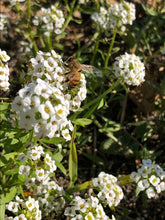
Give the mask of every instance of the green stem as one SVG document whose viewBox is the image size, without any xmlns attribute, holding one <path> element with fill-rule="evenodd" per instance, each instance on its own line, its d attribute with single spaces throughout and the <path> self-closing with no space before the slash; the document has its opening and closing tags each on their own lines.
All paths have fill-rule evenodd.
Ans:
<svg viewBox="0 0 165 220">
<path fill-rule="evenodd" d="M 73 14 L 80 6 L 78 3 L 76 7 L 75 8 L 75 4 L 76 0 L 73 0 L 71 7 L 68 6 L 68 4 L 66 8 L 70 9 L 69 10 L 69 14 L 63 26 L 62 31 L 64 31 L 67 26 L 72 19 L 73 15 Z"/>
<path fill-rule="evenodd" d="M 90 64 L 93 65 L 94 63 L 95 57 L 97 53 L 99 47 L 100 39 L 100 34 L 99 34 L 96 39 L 95 49 L 94 47 L 94 49 L 92 58 Z"/>
<path fill-rule="evenodd" d="M 31 15 L 31 0 L 28 0 L 27 3 L 27 13 L 28 27 L 30 28 L 31 27 L 30 23 Z"/>
<path fill-rule="evenodd" d="M 91 187 L 92 183 L 92 181 L 87 181 L 79 185 L 68 189 L 67 192 L 69 194 L 73 194 L 74 192 L 78 192 L 82 190 L 89 189 Z"/>
<path fill-rule="evenodd" d="M 108 50 L 107 55 L 105 60 L 104 69 L 107 69 L 110 55 L 114 44 L 117 31 L 117 27 L 115 27 L 112 38 L 110 45 Z"/>
<path fill-rule="evenodd" d="M 29 32 L 30 36 L 28 38 L 29 42 L 31 42 L 32 43 L 36 54 L 37 54 L 38 50 L 38 48 L 33 36 L 32 32 L 30 30 L 30 34 Z"/>
<path fill-rule="evenodd" d="M 20 2 L 16 1 L 16 7 L 17 13 L 20 19 L 21 19 L 21 15 L 20 10 L 19 3 Z"/>
</svg>

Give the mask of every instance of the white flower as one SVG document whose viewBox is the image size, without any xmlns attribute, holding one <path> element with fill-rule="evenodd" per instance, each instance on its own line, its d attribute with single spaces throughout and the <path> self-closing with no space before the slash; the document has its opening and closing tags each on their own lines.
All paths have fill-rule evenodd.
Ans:
<svg viewBox="0 0 165 220">
<path fill-rule="evenodd" d="M 19 174 L 24 174 L 24 175 L 28 176 L 30 172 L 30 166 L 26 165 L 28 166 L 24 165 L 21 165 L 19 168 Z"/>
<path fill-rule="evenodd" d="M 78 198 L 75 205 L 75 209 L 80 211 L 84 213 L 85 213 L 87 209 L 89 206 L 89 204 L 83 199 L 79 197 L 79 200 Z"/>
<path fill-rule="evenodd" d="M 74 217 L 70 219 L 72 220 L 83 220 L 83 216 L 80 214 L 79 214 Z"/>
<path fill-rule="evenodd" d="M 165 178 L 165 171 L 158 165 L 157 164 L 153 165 L 153 166 L 156 173 L 160 178 L 161 180 Z"/>
<path fill-rule="evenodd" d="M 0 89 L 4 91 L 5 91 L 9 89 L 9 85 L 10 85 L 8 81 L 9 81 L 9 71 L 8 64 L 6 62 L 11 58 L 7 55 L 6 51 L 2 51 L 0 48 Z"/>
<path fill-rule="evenodd" d="M 160 192 L 165 191 L 165 182 L 160 182 L 156 187 L 157 193 L 162 193 Z"/>
<path fill-rule="evenodd" d="M 18 93 L 20 97 L 24 99 L 26 96 L 32 97 L 30 96 L 32 95 L 34 91 L 35 85 L 34 83 L 30 83 L 26 85 L 25 86 L 25 87 L 21 89 L 20 89 Z"/>
<path fill-rule="evenodd" d="M 39 107 L 39 111 L 41 114 L 42 118 L 46 120 L 50 118 L 54 113 L 55 115 L 55 111 L 50 101 L 46 101 L 45 103 L 40 105 Z"/>
<path fill-rule="evenodd" d="M 50 171 L 50 172 L 54 172 L 57 168 L 55 164 L 55 161 L 54 160 L 49 163 Z"/>
<path fill-rule="evenodd" d="M 67 141 L 71 140 L 71 135 L 70 137 L 69 130 L 68 129 L 64 129 L 63 131 L 62 129 L 62 135 L 65 139 Z"/>
<path fill-rule="evenodd" d="M 35 122 L 35 120 L 34 115 L 32 111 L 26 111 L 28 112 L 21 111 L 20 116 L 19 125 L 20 127 L 25 129 L 27 131 L 31 129 L 32 129 L 32 124 L 36 123 Z"/>
<path fill-rule="evenodd" d="M 54 69 L 55 68 L 59 65 L 58 64 L 54 59 L 55 58 L 50 57 L 46 60 L 44 60 L 44 68 L 45 66 L 48 72 L 52 72 Z"/>
<path fill-rule="evenodd" d="M 13 201 L 9 202 L 9 204 L 7 206 L 7 208 L 9 211 L 16 212 L 18 211 L 19 203 L 18 202 L 14 202 Z"/>
<path fill-rule="evenodd" d="M 146 159 L 142 159 L 143 166 L 144 165 L 150 167 L 152 167 L 152 161 L 149 159 L 144 160 Z"/>
<path fill-rule="evenodd" d="M 99 202 L 98 198 L 96 197 L 91 196 L 90 200 L 91 198 L 91 206 L 94 208 L 96 208 Z"/>
<path fill-rule="evenodd" d="M 0 60 L 4 62 L 6 62 L 10 60 L 10 58 L 7 54 L 6 51 L 2 51 L 0 48 Z"/>
<path fill-rule="evenodd" d="M 47 171 L 44 173 L 44 175 L 42 181 L 43 186 L 44 185 L 47 185 L 50 179 L 49 174 L 51 172 Z"/>
<path fill-rule="evenodd" d="M 101 204 L 99 204 L 96 208 L 96 214 L 97 212 L 96 218 L 98 219 L 102 218 L 102 220 L 105 215 L 104 209 L 103 208 Z"/>
<path fill-rule="evenodd" d="M 36 176 L 37 180 L 41 181 L 42 180 L 44 179 L 45 175 L 44 169 L 40 168 L 42 169 L 37 169 L 36 172 Z"/>
<path fill-rule="evenodd" d="M 147 196 L 149 199 L 153 197 L 155 197 L 156 194 L 155 193 L 154 189 L 151 187 L 149 187 L 146 191 Z"/>
<path fill-rule="evenodd" d="M 124 32 L 126 28 L 124 25 L 129 24 L 131 26 L 136 17 L 135 16 L 135 6 L 134 4 L 123 1 L 122 3 L 118 4 L 110 4 L 108 9 L 104 8 L 105 7 L 100 7 L 100 12 L 98 13 L 96 12 L 91 15 L 91 19 L 97 24 L 99 25 L 100 29 L 106 31 L 106 32 L 110 30 L 111 29 L 115 29 L 113 28 L 118 27 L 118 31 L 119 30 Z"/>
<path fill-rule="evenodd" d="M 26 186 L 30 186 L 35 185 L 35 178 L 34 177 L 32 178 L 26 178 L 25 186 L 26 184 Z"/>
<path fill-rule="evenodd" d="M 159 178 L 154 175 L 152 175 L 149 179 L 150 183 L 154 186 L 157 186 L 159 184 L 160 180 Z"/>
<path fill-rule="evenodd" d="M 40 79 L 37 79 L 37 84 L 34 89 L 35 94 L 43 96 L 45 99 L 48 99 L 49 97 L 53 92 L 53 90 L 51 86 L 46 82 Z"/>
<path fill-rule="evenodd" d="M 136 183 L 138 182 L 141 177 L 140 173 L 138 173 L 134 171 L 130 174 L 130 179 L 134 180 Z"/>
<path fill-rule="evenodd" d="M 85 217 L 85 220 L 95 220 L 95 218 L 92 213 L 93 212 L 89 212 Z"/>
<path fill-rule="evenodd" d="M 41 156 L 40 152 L 35 149 L 30 150 L 32 151 L 28 151 L 28 154 L 31 159 L 34 160 L 40 159 L 40 155 Z"/>
<path fill-rule="evenodd" d="M 45 163 L 49 165 L 52 161 L 52 160 L 48 153 L 47 153 L 44 159 Z"/>
<path fill-rule="evenodd" d="M 51 181 L 49 182 L 48 183 L 48 188 L 49 190 L 53 189 L 56 190 L 57 189 L 57 185 L 55 181 Z"/>
<path fill-rule="evenodd" d="M 147 179 L 142 179 L 144 180 L 140 180 L 138 183 L 138 187 L 140 191 L 144 191 L 145 189 L 149 187 L 150 184 L 149 183 Z"/>
<path fill-rule="evenodd" d="M 41 210 L 37 209 L 36 212 L 36 216 L 34 217 L 38 220 L 41 220 L 42 218 L 42 214 Z"/>
<path fill-rule="evenodd" d="M 67 113 L 65 110 L 64 106 L 60 104 L 56 106 L 55 107 L 55 111 L 57 115 L 57 116 L 61 118 L 66 117 Z"/>
<path fill-rule="evenodd" d="M 142 167 L 138 169 L 138 173 L 142 175 L 143 178 L 144 176 L 144 178 L 148 176 L 148 174 L 152 173 L 151 172 L 151 168 L 150 168 L 147 166 L 143 165 Z"/>
<path fill-rule="evenodd" d="M 65 217 L 66 216 L 74 217 L 76 213 L 75 212 L 75 208 L 73 207 L 66 207 L 64 213 Z"/>
<path fill-rule="evenodd" d="M 21 153 L 18 155 L 18 159 L 22 162 L 25 162 L 28 158 L 28 156 L 23 153 Z"/>
<path fill-rule="evenodd" d="M 134 54 L 129 54 L 125 53 L 124 55 L 120 55 L 120 57 L 116 57 L 115 59 L 116 61 L 114 62 L 113 69 L 116 77 L 122 77 L 123 81 L 129 85 L 134 85 L 138 86 L 139 85 L 143 82 L 144 82 L 145 70 L 144 64 L 140 61 L 139 57 Z"/>
<path fill-rule="evenodd" d="M 25 203 L 27 208 L 28 208 L 29 211 L 32 211 L 36 206 L 34 198 L 31 198 L 29 195 L 28 199 L 29 200 L 25 202 L 27 203 Z"/>
<path fill-rule="evenodd" d="M 44 154 L 43 147 L 41 146 L 35 146 L 35 150 L 39 152 L 40 154 Z"/>
<path fill-rule="evenodd" d="M 18 217 L 18 220 L 27 220 L 27 219 L 24 214 L 20 214 Z"/>
</svg>

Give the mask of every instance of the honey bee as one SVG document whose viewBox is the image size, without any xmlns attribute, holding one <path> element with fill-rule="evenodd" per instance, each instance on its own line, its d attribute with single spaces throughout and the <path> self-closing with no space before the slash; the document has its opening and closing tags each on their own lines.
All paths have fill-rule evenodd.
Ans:
<svg viewBox="0 0 165 220">
<path fill-rule="evenodd" d="M 30 196 L 34 197 L 36 194 L 28 191 L 24 191 L 24 196 L 27 197 L 25 196 Z"/>
<path fill-rule="evenodd" d="M 69 86 L 67 87 L 71 88 L 75 87 L 80 81 L 81 75 L 81 71 L 83 71 L 89 73 L 95 72 L 97 74 L 101 74 L 102 72 L 98 69 L 95 67 L 91 65 L 81 64 L 80 63 L 75 57 L 71 56 L 64 62 L 65 66 L 69 68 L 69 72 L 67 72 L 67 81 L 69 82 Z"/>
</svg>

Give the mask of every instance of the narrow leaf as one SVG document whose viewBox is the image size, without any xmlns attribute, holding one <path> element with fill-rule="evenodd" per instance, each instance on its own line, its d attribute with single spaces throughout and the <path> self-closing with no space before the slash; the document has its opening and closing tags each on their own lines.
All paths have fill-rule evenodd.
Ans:
<svg viewBox="0 0 165 220">
<path fill-rule="evenodd" d="M 76 136 L 76 126 L 74 126 L 73 134 L 72 135 L 72 139 L 69 146 L 70 146 L 69 162 L 69 169 L 70 183 L 70 187 L 72 187 L 74 183 L 77 179 L 77 155 L 76 146 L 74 142 L 74 140 Z"/>
<path fill-rule="evenodd" d="M 88 125 L 92 123 L 92 120 L 85 118 L 78 118 L 72 121 L 72 122 L 77 125 L 79 125 L 83 127 L 85 127 L 85 125 Z"/>
<path fill-rule="evenodd" d="M 69 162 L 69 169 L 70 183 L 70 187 L 72 186 L 77 179 L 77 154 L 76 147 L 74 142 L 72 143 L 71 141 L 70 145 L 70 149 Z"/>
</svg>

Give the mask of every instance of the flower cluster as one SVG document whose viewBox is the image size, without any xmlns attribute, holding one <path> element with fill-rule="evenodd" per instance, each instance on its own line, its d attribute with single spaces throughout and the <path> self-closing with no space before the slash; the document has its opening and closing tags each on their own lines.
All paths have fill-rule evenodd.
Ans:
<svg viewBox="0 0 165 220">
<path fill-rule="evenodd" d="M 16 202 L 11 201 L 6 207 L 9 211 L 11 211 L 18 217 L 12 219 L 34 219 L 38 220 L 43 219 L 47 216 L 52 217 L 52 218 L 57 215 L 63 210 L 65 203 L 63 196 L 64 192 L 63 188 L 58 185 L 50 176 L 54 175 L 54 171 L 56 170 L 55 160 L 54 162 L 49 154 L 44 152 L 42 146 L 36 146 L 29 144 L 28 146 L 28 150 L 18 155 L 18 161 L 20 161 L 22 165 L 19 166 L 19 174 L 25 177 L 24 186 L 26 187 L 24 193 L 25 201 L 16 195 L 16 199 L 15 197 Z M 35 188 L 37 184 L 37 189 Z M 8 219 L 9 217 L 5 218 Z"/>
<path fill-rule="evenodd" d="M 10 0 L 10 4 L 12 5 L 16 5 L 17 3 L 21 3 L 25 1 L 26 0 Z"/>
<path fill-rule="evenodd" d="M 145 71 L 145 67 L 143 63 L 141 62 L 139 57 L 134 54 L 130 54 L 126 53 L 125 54 L 120 56 L 114 59 L 116 60 L 113 65 L 113 70 L 116 77 L 122 77 L 123 80 L 126 84 L 136 86 L 140 85 L 143 81 L 144 83 Z"/>
<path fill-rule="evenodd" d="M 98 177 L 93 179 L 93 185 L 99 193 L 97 195 L 100 201 L 104 202 L 104 204 L 109 206 L 110 207 L 114 207 L 118 205 L 123 198 L 124 195 L 122 190 L 120 186 L 117 183 L 117 178 L 112 175 L 102 172 L 98 175 Z"/>
<path fill-rule="evenodd" d="M 62 11 L 58 9 L 53 5 L 49 8 L 44 8 L 42 7 L 40 12 L 35 16 L 33 20 L 33 24 L 36 26 L 40 26 L 42 30 L 43 30 L 45 35 L 49 36 L 50 34 L 50 32 L 54 31 L 55 34 L 60 34 L 61 32 L 62 27 L 65 21 L 65 19 Z"/>
<path fill-rule="evenodd" d="M 69 132 L 73 130 L 73 126 L 67 118 L 71 111 L 77 111 L 80 106 L 82 101 L 86 98 L 86 83 L 84 75 L 81 74 L 80 84 L 71 90 L 68 87 L 67 76 L 66 69 L 60 56 L 56 52 L 52 50 L 51 53 L 44 53 L 39 51 L 37 57 L 31 59 L 32 73 L 33 81 L 20 90 L 14 100 L 12 106 L 13 111 L 16 111 L 20 118 L 19 123 L 20 126 L 28 131 L 32 129 L 34 130 L 34 135 L 40 138 L 46 136 L 50 138 L 54 137 L 58 137 L 62 136 L 66 141 L 70 141 L 71 137 Z"/>
<path fill-rule="evenodd" d="M 137 185 L 138 192 L 143 191 L 145 191 L 147 195 L 148 199 L 149 198 L 155 197 L 156 193 L 160 193 L 163 191 L 165 191 L 165 172 L 160 166 L 156 164 L 152 164 L 152 161 L 149 159 L 145 160 L 142 160 L 142 164 L 143 163 L 141 168 L 139 168 L 137 172 L 132 172 L 130 175 L 130 177 Z"/>
<path fill-rule="evenodd" d="M 0 13 L 0 30 L 1 34 L 7 34 L 7 29 L 9 25 L 9 22 L 6 16 L 5 15 Z"/>
<path fill-rule="evenodd" d="M 85 4 L 89 2 L 89 0 L 79 0 L 79 4 Z"/>
<path fill-rule="evenodd" d="M 30 196 L 29 196 L 27 201 L 26 202 L 18 196 L 16 196 L 16 202 L 11 201 L 6 207 L 10 212 L 12 212 L 18 216 L 14 217 L 11 217 L 13 216 L 7 217 L 5 217 L 5 220 L 29 220 L 27 219 L 41 220 L 41 210 L 39 208 L 39 202 Z M 24 207 L 24 212 L 20 214 L 18 214 L 21 206 Z"/>
<path fill-rule="evenodd" d="M 9 89 L 9 85 L 10 85 L 8 81 L 9 81 L 9 70 L 7 62 L 10 58 L 7 54 L 6 51 L 2 51 L 0 48 L 0 89 L 5 91 Z"/>
<path fill-rule="evenodd" d="M 79 196 L 76 196 L 72 201 L 70 204 L 70 206 L 65 209 L 64 215 L 71 217 L 68 219 L 75 220 L 84 220 L 82 219 L 89 220 L 89 219 L 92 220 L 98 219 L 97 220 L 105 219 L 103 220 L 110 220 L 110 219 L 105 213 L 102 205 L 99 201 L 97 197 L 94 197 L 92 196 L 87 199 L 84 199 Z M 112 216 L 112 220 L 115 220 L 114 216 Z"/>
<path fill-rule="evenodd" d="M 135 14 L 135 6 L 133 3 L 129 3 L 125 1 L 121 2 L 123 3 L 118 4 L 114 4 L 108 5 L 108 9 L 104 8 L 105 7 L 100 7 L 100 13 L 96 12 L 91 15 L 91 19 L 97 24 L 98 24 L 101 29 L 107 32 L 110 30 L 115 28 L 116 27 L 122 31 L 123 33 L 126 29 L 125 25 L 130 24 L 128 25 L 132 25 L 133 21 L 136 19 Z"/>
</svg>

